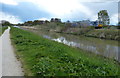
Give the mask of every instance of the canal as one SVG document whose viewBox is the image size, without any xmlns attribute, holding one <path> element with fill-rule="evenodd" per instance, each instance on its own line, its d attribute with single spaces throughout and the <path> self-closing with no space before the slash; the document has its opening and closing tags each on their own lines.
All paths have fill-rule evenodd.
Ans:
<svg viewBox="0 0 120 78">
<path fill-rule="evenodd" d="M 51 40 L 56 41 L 60 43 L 66 44 L 66 45 L 79 48 L 85 50 L 87 51 L 85 52 L 90 52 L 101 55 L 105 57 L 106 57 L 118 60 L 120 63 L 120 60 L 118 56 L 119 56 L 119 52 L 118 54 L 120 46 L 118 45 L 118 41 L 111 40 L 107 40 L 96 38 L 81 36 L 76 35 L 64 34 L 52 32 L 47 32 L 41 31 L 37 29 L 26 29 L 29 30 L 35 33 L 41 35 L 39 36 L 43 36 L 43 37 Z"/>
</svg>

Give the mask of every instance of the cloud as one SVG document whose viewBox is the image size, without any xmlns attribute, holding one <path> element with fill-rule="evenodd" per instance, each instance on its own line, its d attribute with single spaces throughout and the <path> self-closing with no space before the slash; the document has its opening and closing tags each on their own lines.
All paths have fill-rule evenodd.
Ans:
<svg viewBox="0 0 120 78">
<path fill-rule="evenodd" d="M 81 0 L 2 0 L 4 3 L 14 5 L 19 5 L 13 8 L 13 10 L 9 9 L 9 11 L 12 11 L 11 14 L 17 16 L 18 16 L 24 21 L 31 20 L 32 18 L 32 20 L 40 18 L 41 19 L 49 19 L 53 17 L 53 18 L 55 17 L 60 18 L 65 21 L 67 20 L 71 20 L 72 21 L 89 19 L 93 21 L 96 20 L 97 20 L 97 12 L 103 9 L 109 10 L 108 11 L 110 14 L 111 19 L 115 22 L 116 21 L 112 19 L 116 17 L 113 17 L 113 13 L 114 14 L 116 10 L 114 6 L 118 6 L 112 3 L 115 2 L 119 1 L 117 0 L 83 0 L 85 1 Z M 102 2 L 100 3 L 83 3 L 81 2 Z M 29 5 L 27 5 L 27 3 L 32 3 Z M 21 5 L 21 4 L 25 4 L 26 5 Z M 14 9 L 15 8 L 17 8 L 17 9 L 18 10 Z M 38 8 L 37 9 L 37 10 L 34 9 Z M 7 13 L 9 13 L 8 10 Z M 35 5 L 37 6 L 32 6 Z M 19 8 L 16 7 L 21 7 Z"/>
<path fill-rule="evenodd" d="M 91 21 L 95 21 L 99 18 L 98 17 L 97 15 L 93 15 L 90 19 Z"/>
<path fill-rule="evenodd" d="M 110 19 L 110 24 L 111 24 L 115 25 L 118 24 L 118 13 L 114 14 L 113 14 Z M 120 14 L 119 13 L 119 15 L 120 15 Z"/>
<path fill-rule="evenodd" d="M 62 20 L 66 19 L 69 20 L 67 19 L 77 20 L 75 19 L 79 20 L 79 19 L 81 20 L 86 19 L 97 20 L 97 16 L 96 12 L 94 12 L 95 7 L 91 8 L 90 9 L 89 5 L 87 6 L 82 3 L 83 2 L 105 2 L 103 3 L 108 2 L 107 4 L 109 4 L 109 2 L 114 1 L 114 2 L 118 0 L 83 0 L 85 1 L 81 0 L 33 0 L 35 1 L 31 0 L 26 0 L 33 3 L 37 5 L 38 7 L 39 5 L 39 9 L 45 9 L 43 10 L 51 14 L 51 17 L 56 17 L 64 19 Z M 101 9 L 105 9 L 105 4 L 102 4 L 102 7 L 98 8 L 101 10 Z M 101 6 L 101 4 L 98 5 Z"/>
<path fill-rule="evenodd" d="M 1 3 L 12 5 L 16 5 L 20 2 L 37 2 L 35 1 L 40 2 L 45 2 L 43 1 L 50 3 L 48 2 L 52 2 L 55 3 L 52 1 L 56 1 L 57 3 L 62 0 L 0 0 L 0 4 Z M 86 2 L 119 2 L 119 0 L 70 0 L 68 1 L 73 1 Z M 64 1 L 65 1 L 66 0 L 64 0 Z"/>
<path fill-rule="evenodd" d="M 31 2 L 36 3 L 40 3 L 44 4 L 42 3 L 48 4 L 52 4 L 50 3 L 55 4 L 53 3 L 57 4 L 55 3 L 59 4 L 59 1 L 61 5 L 61 1 L 64 5 L 64 1 L 66 5 L 66 1 L 68 3 L 72 1 L 73 2 L 119 2 L 119 0 L 0 0 L 0 3 L 11 5 L 18 5 L 20 1 L 21 2 Z"/>
<path fill-rule="evenodd" d="M 92 16 L 93 14 L 92 10 L 89 9 L 89 7 L 85 6 L 81 3 L 80 2 L 79 0 L 36 0 L 32 1 L 34 0 L 28 0 L 30 1 L 36 5 L 38 5 L 39 9 L 44 9 L 44 11 L 48 12 L 51 16 L 52 17 L 56 17 L 64 19 L 72 19 L 76 17 L 79 18 L 77 17 L 83 16 L 87 18 L 88 17 Z"/>
<path fill-rule="evenodd" d="M 67 19 L 74 18 L 74 15 L 78 15 L 83 14 L 87 16 L 87 17 L 92 15 L 92 11 L 87 7 L 85 6 L 81 3 L 79 2 L 83 0 L 10 0 L 8 3 L 7 0 L 3 0 L 5 1 L 1 0 L 5 3 L 6 2 L 8 4 L 19 4 L 21 2 L 30 2 L 38 6 L 37 9 L 38 7 L 41 11 L 41 9 L 47 12 L 52 16 L 50 17 L 56 17 L 64 19 Z"/>
<path fill-rule="evenodd" d="M 63 16 L 61 17 L 68 15 L 68 16 L 73 14 L 77 12 L 86 14 L 86 15 L 90 16 L 92 14 L 90 9 L 82 4 L 81 2 L 95 2 L 93 1 L 99 2 L 99 0 L 83 0 L 85 1 L 81 0 L 3 0 L 0 2 L 8 4 L 15 5 L 19 4 L 19 2 L 31 2 L 39 6 L 40 9 L 44 9 L 46 11 L 50 13 L 54 16 L 56 17 L 60 17 Z"/>
<path fill-rule="evenodd" d="M 40 18 L 44 18 L 42 17 L 46 18 L 50 17 L 50 14 L 47 12 L 41 9 L 36 5 L 30 2 L 20 2 L 19 5 L 15 6 L 14 6 L 3 4 L 3 8 L 2 6 L 3 10 L 1 10 L 5 13 L 9 13 L 10 15 L 19 16 L 21 20 L 21 21 L 25 22 L 26 21 L 35 20 Z"/>
<path fill-rule="evenodd" d="M 18 16 L 14 16 L 3 12 L 0 12 L 0 17 L 1 17 L 3 18 L 0 18 L 0 22 L 2 20 L 10 21 L 9 22 L 14 24 L 21 23 L 21 21 Z"/>
<path fill-rule="evenodd" d="M 43 21 L 47 20 L 51 20 L 47 18 L 42 17 L 44 18 L 37 19 L 40 20 L 45 20 Z"/>
<path fill-rule="evenodd" d="M 77 11 L 82 12 L 88 15 L 90 15 L 90 13 L 91 13 L 89 9 L 80 3 L 79 4 L 79 0 L 33 0 L 35 1 L 30 1 L 33 2 L 35 4 L 37 4 L 41 9 L 41 7 L 45 10 L 57 16 L 60 16 L 72 13 L 72 12 L 76 12 Z"/>
<path fill-rule="evenodd" d="M 0 0 L 0 3 L 11 5 L 18 5 L 18 3 L 14 0 Z"/>
</svg>

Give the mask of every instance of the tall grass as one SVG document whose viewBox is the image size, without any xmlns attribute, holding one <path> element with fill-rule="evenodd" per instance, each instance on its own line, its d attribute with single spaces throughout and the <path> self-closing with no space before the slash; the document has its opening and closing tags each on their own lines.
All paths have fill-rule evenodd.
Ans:
<svg viewBox="0 0 120 78">
<path fill-rule="evenodd" d="M 120 68 L 120 67 L 115 61 L 91 54 L 79 49 L 70 47 L 61 43 L 60 43 L 43 38 L 37 35 L 27 31 L 12 27 L 11 32 L 11 38 L 15 48 L 16 48 L 16 52 L 17 56 L 21 61 L 22 62 L 26 77 L 27 76 L 118 76 L 119 74 L 118 68 Z"/>
</svg>

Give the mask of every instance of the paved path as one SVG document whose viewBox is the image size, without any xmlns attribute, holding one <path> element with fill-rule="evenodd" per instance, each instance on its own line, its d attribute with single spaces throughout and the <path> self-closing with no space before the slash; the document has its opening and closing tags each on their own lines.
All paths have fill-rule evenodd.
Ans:
<svg viewBox="0 0 120 78">
<path fill-rule="evenodd" d="M 5 31 L 1 37 L 0 40 L 0 45 L 1 49 L 0 47 L 0 53 L 2 53 L 2 76 L 24 76 L 23 72 L 21 71 L 24 69 L 21 68 L 21 64 L 16 58 L 14 52 L 14 50 L 11 44 L 9 30 L 10 32 L 10 28 L 9 26 L 7 30 L 5 30 Z M 2 48 L 1 45 L 1 41 L 2 43 Z M 0 58 L 1 60 L 1 55 Z"/>
</svg>

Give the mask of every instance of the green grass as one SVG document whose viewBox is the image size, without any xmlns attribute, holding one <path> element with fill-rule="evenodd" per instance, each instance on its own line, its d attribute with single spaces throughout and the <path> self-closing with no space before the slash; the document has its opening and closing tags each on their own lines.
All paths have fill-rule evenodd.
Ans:
<svg viewBox="0 0 120 78">
<path fill-rule="evenodd" d="M 2 33 L 9 27 L 0 27 L 0 35 L 2 35 Z"/>
<path fill-rule="evenodd" d="M 10 33 L 11 33 L 12 44 L 13 42 L 15 49 L 16 47 L 16 52 L 17 56 L 21 61 L 22 62 L 26 77 L 27 76 L 118 76 L 119 74 L 118 68 L 120 68 L 120 67 L 117 62 L 114 61 L 109 59 L 103 58 L 103 57 L 92 54 L 79 49 L 70 47 L 61 43 L 60 43 L 43 38 L 31 32 L 30 32 L 16 28 L 13 28 L 13 26 Z"/>
</svg>

